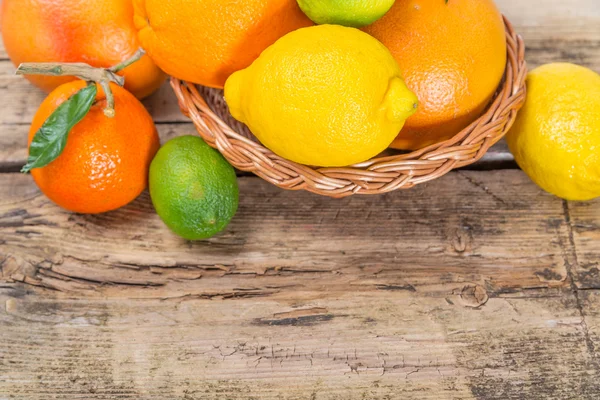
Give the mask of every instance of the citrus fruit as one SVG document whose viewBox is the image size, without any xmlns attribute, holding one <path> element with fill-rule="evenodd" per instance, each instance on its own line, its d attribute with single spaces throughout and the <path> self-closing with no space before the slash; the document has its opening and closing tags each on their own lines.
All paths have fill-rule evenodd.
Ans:
<svg viewBox="0 0 600 400">
<path fill-rule="evenodd" d="M 382 19 L 363 29 L 388 47 L 398 62 L 408 87 L 416 93 L 419 99 L 419 111 L 410 119 L 392 146 L 396 148 L 414 150 L 452 137 L 480 116 L 498 88 L 504 73 L 507 55 L 504 23 L 501 15 L 492 0 L 399 0 Z"/>
<path fill-rule="evenodd" d="M 15 65 L 27 62 L 84 62 L 96 67 L 107 68 L 120 63 L 133 55 L 140 47 L 133 21 L 133 6 L 131 0 L 2 0 L 0 22 L 4 44 L 7 52 Z M 140 60 L 122 71 L 121 75 L 126 77 L 125 88 L 140 98 L 146 97 L 156 90 L 164 81 L 166 76 L 152 61 L 147 55 Z M 37 86 L 49 92 L 62 84 L 77 79 L 72 77 L 54 77 L 29 75 L 28 79 Z"/>
<path fill-rule="evenodd" d="M 506 137 L 510 149 L 519 165 L 530 178 L 543 189 L 555 195 L 568 200 L 588 200 L 600 196 L 600 75 L 584 67 L 563 63 L 555 63 L 540 67 L 530 72 L 527 79 L 528 96 L 525 105 L 518 115 L 514 125 Z"/>
<path fill-rule="evenodd" d="M 218 152 L 207 145 L 199 136 L 182 136 L 169 141 L 158 152 L 150 167 L 150 194 L 157 213 L 166 225 L 175 233 L 188 240 L 199 240 L 211 237 L 223 230 L 229 223 L 237 211 L 239 194 L 236 175 L 234 169 Z"/>
<path fill-rule="evenodd" d="M 233 1 L 198 0 L 134 0 L 135 14 L 135 24 L 139 31 L 139 37 L 143 47 L 158 65 L 169 74 L 177 78 L 207 86 L 221 88 L 230 74 L 251 64 L 263 50 L 287 33 L 313 23 L 303 14 L 295 0 L 255 0 Z"/>
<path fill-rule="evenodd" d="M 298 0 L 298 3 L 303 12 L 314 22 L 318 24 L 336 24 L 351 27 L 361 27 L 372 23 L 379 19 L 389 11 L 396 0 Z"/>
<path fill-rule="evenodd" d="M 301 29 L 286 35 L 269 48 L 247 69 L 234 73 L 228 80 L 225 87 L 225 97 L 233 117 L 246 124 L 261 142 L 279 156 L 300 163 L 326 167 L 345 166 L 367 160 L 386 149 L 402 127 L 406 119 L 416 111 L 417 98 L 404 84 L 397 63 L 387 49 L 372 37 L 357 29 L 333 25 L 321 25 Z"/>
<path fill-rule="evenodd" d="M 129 92 L 117 85 L 110 84 L 115 98 L 115 118 L 109 118 L 104 115 L 106 100 L 104 93 L 99 85 L 96 100 L 89 112 L 70 132 L 63 152 L 53 161 L 44 167 L 32 169 L 31 173 L 40 190 L 51 200 L 58 205 L 68 210 L 80 213 L 100 213 L 120 208 L 135 199 L 147 186 L 148 169 L 151 161 L 160 145 L 158 136 L 151 117 L 141 103 Z M 36 133 L 56 108 L 85 86 L 85 81 L 74 81 L 59 86 L 44 101 L 35 115 L 29 134 L 30 145 Z"/>
</svg>

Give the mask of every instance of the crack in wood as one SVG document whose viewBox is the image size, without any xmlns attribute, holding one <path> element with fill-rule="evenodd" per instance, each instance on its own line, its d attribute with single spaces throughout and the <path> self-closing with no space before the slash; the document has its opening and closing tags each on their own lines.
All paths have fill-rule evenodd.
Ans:
<svg viewBox="0 0 600 400">
<path fill-rule="evenodd" d="M 403 291 L 416 292 L 417 290 L 414 285 L 408 284 L 402 285 L 380 284 L 376 284 L 376 288 L 379 290 L 390 291 Z"/>
<path fill-rule="evenodd" d="M 591 338 L 589 329 L 585 317 L 585 313 L 582 300 L 579 294 L 579 289 L 576 283 L 573 271 L 573 267 L 567 258 L 565 261 L 570 286 L 575 298 L 576 307 L 581 317 L 581 324 L 585 339 L 586 346 L 590 357 L 597 370 L 600 370 L 600 360 L 596 352 L 594 343 Z M 568 232 L 568 238 L 572 253 L 571 255 L 574 261 L 575 265 L 578 265 L 578 258 L 574 236 L 572 222 L 569 207 L 569 203 L 567 200 L 563 200 L 563 210 Z"/>
<path fill-rule="evenodd" d="M 332 321 L 334 318 L 339 317 L 332 314 L 321 314 L 317 315 L 301 316 L 293 318 L 262 319 L 258 319 L 252 322 L 253 325 L 262 326 L 262 325 L 271 326 L 302 326 L 306 327 L 313 326 L 321 324 Z"/>
<path fill-rule="evenodd" d="M 172 301 L 201 300 L 213 300 L 217 299 L 226 300 L 255 298 L 272 296 L 280 291 L 275 290 L 254 290 L 256 291 L 230 292 L 198 293 L 186 293 L 181 295 L 161 297 L 160 301 Z M 138 298 L 143 300 L 147 300 L 147 298 Z"/>
<path fill-rule="evenodd" d="M 468 175 L 463 173 L 459 170 L 457 174 L 463 177 L 468 182 L 474 186 L 480 189 L 495 200 L 496 201 L 503 205 L 507 206 L 508 205 L 506 201 L 493 193 L 489 188 L 480 182 L 479 182 Z"/>
</svg>

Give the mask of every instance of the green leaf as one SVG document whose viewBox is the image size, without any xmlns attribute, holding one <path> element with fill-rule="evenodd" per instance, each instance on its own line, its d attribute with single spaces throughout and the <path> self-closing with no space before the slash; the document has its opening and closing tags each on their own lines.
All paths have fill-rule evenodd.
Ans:
<svg viewBox="0 0 600 400">
<path fill-rule="evenodd" d="M 36 133 L 31 143 L 29 150 L 29 156 L 26 165 L 22 168 L 21 172 L 26 173 L 32 169 L 44 167 L 56 159 L 62 152 L 65 148 L 69 132 L 78 123 L 86 116 L 95 100 L 97 92 L 97 88 L 95 84 L 90 84 L 79 91 L 58 107 L 50 116 Z"/>
</svg>

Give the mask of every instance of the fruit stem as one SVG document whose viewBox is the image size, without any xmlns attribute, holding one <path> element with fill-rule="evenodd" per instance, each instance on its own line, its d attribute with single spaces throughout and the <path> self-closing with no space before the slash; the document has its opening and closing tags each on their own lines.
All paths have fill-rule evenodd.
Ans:
<svg viewBox="0 0 600 400">
<path fill-rule="evenodd" d="M 74 76 L 87 81 L 99 82 L 105 80 L 109 82 L 113 82 L 123 87 L 125 79 L 109 70 L 101 68 L 96 68 L 84 63 L 23 63 L 17 68 L 16 75 L 36 75 L 59 76 Z"/>
<path fill-rule="evenodd" d="M 143 48 L 139 48 L 130 58 L 110 68 L 109 70 L 114 73 L 117 73 L 133 64 L 134 63 L 140 60 L 146 53 L 144 49 Z"/>
<path fill-rule="evenodd" d="M 89 82 L 95 82 L 101 86 L 106 95 L 107 105 L 103 111 L 107 117 L 112 118 L 115 116 L 115 99 L 109 84 L 112 82 L 120 86 L 125 85 L 125 78 L 116 74 L 141 59 L 146 52 L 140 47 L 132 57 L 110 68 L 97 68 L 85 63 L 24 63 L 19 66 L 16 71 L 16 75 L 34 75 L 57 76 L 73 76 Z"/>
<path fill-rule="evenodd" d="M 108 81 L 104 80 L 99 82 L 99 83 L 103 90 L 105 94 L 107 103 L 106 107 L 103 110 L 104 115 L 109 118 L 114 118 L 116 113 L 115 112 L 115 101 L 114 96 L 111 89 Z"/>
</svg>

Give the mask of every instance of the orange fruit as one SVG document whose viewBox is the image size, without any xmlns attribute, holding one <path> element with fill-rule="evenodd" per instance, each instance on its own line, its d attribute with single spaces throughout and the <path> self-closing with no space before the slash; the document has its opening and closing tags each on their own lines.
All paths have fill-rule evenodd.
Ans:
<svg viewBox="0 0 600 400">
<path fill-rule="evenodd" d="M 133 9 L 132 0 L 2 0 L 0 12 L 0 23 L 5 47 L 8 54 L 15 65 L 27 62 L 84 62 L 96 67 L 107 68 L 120 63 L 133 55 L 140 47 L 133 21 Z M 140 98 L 144 98 L 156 90 L 164 81 L 166 76 L 152 61 L 148 56 L 144 56 L 141 60 L 121 72 L 126 78 L 125 88 Z M 77 78 L 65 77 L 32 76 L 26 76 L 33 84 L 49 92 L 62 84 Z"/>
<path fill-rule="evenodd" d="M 399 0 L 383 18 L 364 29 L 388 47 L 399 63 L 407 85 L 419 97 L 419 110 L 408 121 L 391 147 L 414 150 L 452 137 L 480 116 L 498 88 L 504 73 L 507 58 L 505 29 L 502 17 L 492 0 Z"/>
<path fill-rule="evenodd" d="M 143 47 L 157 64 L 167 73 L 177 78 L 206 86 L 221 88 L 232 73 L 247 67 L 268 47 L 284 35 L 299 28 L 312 25 L 311 21 L 301 11 L 296 0 L 255 0 L 233 1 L 198 0 L 134 0 L 135 16 L 135 24 L 139 31 L 139 38 Z"/>
<path fill-rule="evenodd" d="M 31 173 L 40 190 L 51 200 L 61 207 L 74 212 L 91 214 L 104 212 L 120 208 L 133 200 L 147 187 L 149 166 L 160 145 L 158 135 L 150 115 L 139 101 L 130 93 L 117 85 L 110 83 L 115 99 L 115 118 L 105 117 L 103 110 L 106 105 L 106 96 L 99 85 L 95 102 L 89 112 L 69 133 L 65 149 L 59 157 L 44 167 L 32 169 Z M 57 107 L 85 86 L 85 82 L 80 80 L 61 85 L 46 98 L 35 115 L 29 134 L 30 145 L 35 134 Z"/>
</svg>

